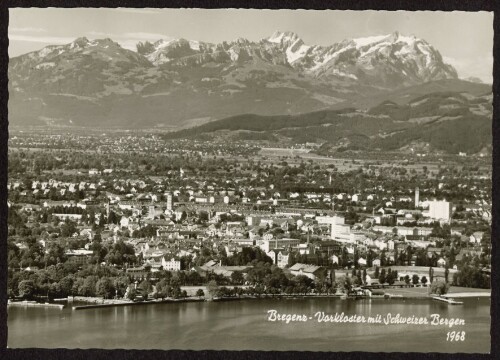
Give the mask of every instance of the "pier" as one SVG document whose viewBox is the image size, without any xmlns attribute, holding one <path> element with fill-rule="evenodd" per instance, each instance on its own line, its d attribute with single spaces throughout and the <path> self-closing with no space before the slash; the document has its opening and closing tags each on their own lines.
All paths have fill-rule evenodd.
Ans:
<svg viewBox="0 0 500 360">
<path fill-rule="evenodd" d="M 463 303 L 464 302 L 457 301 L 451 298 L 447 298 L 438 296 L 434 296 L 433 299 L 439 301 L 447 303 L 451 305 L 462 305 Z"/>
<path fill-rule="evenodd" d="M 7 305 L 7 306 L 28 307 L 35 307 L 54 308 L 63 309 L 65 305 L 61 304 L 40 303 L 39 303 L 32 301 L 9 301 Z"/>
</svg>

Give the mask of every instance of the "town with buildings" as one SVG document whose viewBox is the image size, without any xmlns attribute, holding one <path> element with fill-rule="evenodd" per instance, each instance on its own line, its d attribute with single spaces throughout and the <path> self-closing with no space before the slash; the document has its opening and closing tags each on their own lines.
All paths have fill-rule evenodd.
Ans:
<svg viewBox="0 0 500 360">
<path fill-rule="evenodd" d="M 460 156 L 445 160 L 408 153 L 399 165 L 389 159 L 380 162 L 356 153 L 357 159 L 325 159 L 312 162 L 296 155 L 270 157 L 258 142 L 168 142 L 157 135 L 137 137 L 125 134 L 95 136 L 68 134 L 44 135 L 18 132 L 11 135 L 9 150 L 9 183 L 8 294 L 11 299 L 54 299 L 72 296 L 130 300 L 161 298 L 215 298 L 285 294 L 348 295 L 354 291 L 392 293 L 403 286 L 425 288 L 424 294 L 445 292 L 450 287 L 489 288 L 491 269 L 491 174 L 486 159 Z"/>
</svg>

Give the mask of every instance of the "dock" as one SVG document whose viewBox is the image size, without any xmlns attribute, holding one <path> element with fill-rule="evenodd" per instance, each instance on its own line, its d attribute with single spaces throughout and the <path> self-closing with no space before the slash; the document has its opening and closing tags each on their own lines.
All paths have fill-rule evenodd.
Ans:
<svg viewBox="0 0 500 360">
<path fill-rule="evenodd" d="M 10 306 L 23 307 L 37 307 L 52 308 L 63 309 L 65 305 L 61 304 L 42 303 L 38 303 L 33 301 L 9 301 L 7 305 L 8 307 Z"/>
<path fill-rule="evenodd" d="M 431 297 L 435 300 L 447 303 L 451 305 L 460 305 L 464 303 L 460 301 L 457 301 L 451 298 L 447 298 L 438 296 L 433 296 L 435 297 Z"/>
<path fill-rule="evenodd" d="M 206 300 L 202 298 L 186 299 L 166 299 L 162 300 L 142 301 L 133 302 L 133 301 L 128 302 L 112 303 L 104 303 L 87 305 L 75 306 L 72 307 L 73 310 L 80 310 L 100 308 L 114 307 L 133 306 L 149 305 L 158 304 L 173 303 L 196 302 L 201 302 Z"/>
</svg>

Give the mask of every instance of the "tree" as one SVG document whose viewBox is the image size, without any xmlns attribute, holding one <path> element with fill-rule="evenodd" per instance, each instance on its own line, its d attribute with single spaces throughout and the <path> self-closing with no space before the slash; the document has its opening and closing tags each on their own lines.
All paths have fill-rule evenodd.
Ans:
<svg viewBox="0 0 500 360">
<path fill-rule="evenodd" d="M 75 279 L 74 279 L 73 275 L 70 275 L 66 276 L 59 281 L 59 285 L 63 296 L 68 296 L 72 294 L 72 290 L 74 282 Z"/>
<path fill-rule="evenodd" d="M 233 284 L 242 284 L 244 280 L 244 278 L 242 272 L 238 271 L 234 271 L 231 275 L 231 280 Z"/>
<path fill-rule="evenodd" d="M 428 280 L 427 279 L 424 275 L 421 280 L 422 284 L 425 286 Z"/>
<path fill-rule="evenodd" d="M 449 289 L 449 284 L 444 282 L 445 281 L 437 281 L 433 283 L 432 284 L 430 290 L 431 294 L 443 295 L 447 293 Z"/>
<path fill-rule="evenodd" d="M 356 276 L 358 279 L 357 285 L 361 285 L 363 281 L 361 270 L 358 270 L 356 274 Z"/>
<path fill-rule="evenodd" d="M 433 281 L 433 279 L 434 271 L 432 267 L 433 266 L 429 267 L 429 278 L 431 284 Z"/>
<path fill-rule="evenodd" d="M 375 278 L 379 278 L 380 274 L 379 268 L 377 265 L 375 268 L 374 276 Z"/>
<path fill-rule="evenodd" d="M 19 283 L 18 288 L 19 296 L 20 296 L 24 299 L 30 299 L 33 295 L 35 291 L 35 286 L 33 281 L 31 280 L 24 280 Z"/>
<path fill-rule="evenodd" d="M 87 276 L 84 281 L 82 285 L 81 289 L 79 289 L 79 293 L 83 296 L 91 297 L 95 296 L 96 284 L 98 280 L 99 279 L 95 276 Z"/>
<path fill-rule="evenodd" d="M 200 297 L 204 297 L 205 295 L 204 291 L 202 290 L 204 289 L 198 289 L 196 293 L 196 296 Z"/>
<path fill-rule="evenodd" d="M 416 274 L 415 273 L 412 277 L 412 282 L 415 286 L 416 285 L 419 283 L 419 276 Z"/>
<path fill-rule="evenodd" d="M 141 282 L 138 287 L 140 290 L 144 300 L 145 300 L 148 298 L 148 294 L 152 291 L 152 287 L 151 283 L 147 280 L 145 280 Z"/>
<path fill-rule="evenodd" d="M 112 298 L 115 294 L 115 288 L 112 281 L 107 277 L 103 277 L 97 281 L 96 286 L 96 295 L 101 296 L 105 299 Z"/>
<path fill-rule="evenodd" d="M 127 298 L 132 301 L 135 300 L 136 296 L 136 292 L 135 288 L 129 288 L 129 290 L 127 294 Z"/>
<path fill-rule="evenodd" d="M 406 275 L 404 278 L 405 283 L 408 285 L 409 285 L 411 280 L 409 276 L 410 275 Z"/>
<path fill-rule="evenodd" d="M 336 278 L 335 269 L 331 269 L 330 274 L 330 283 L 333 284 L 335 283 Z"/>
<path fill-rule="evenodd" d="M 169 295 L 170 286 L 169 285 L 168 281 L 165 279 L 161 279 L 156 285 L 156 291 L 157 297 L 161 298 L 163 299 Z"/>
<path fill-rule="evenodd" d="M 381 271 L 378 279 L 380 284 L 384 284 L 386 281 L 386 270 L 383 268 Z"/>
<path fill-rule="evenodd" d="M 115 281 L 115 286 L 119 297 L 125 296 L 124 295 L 130 283 L 130 279 L 127 276 L 123 275 L 121 276 L 116 278 Z"/>
<path fill-rule="evenodd" d="M 295 277 L 296 287 L 296 292 L 300 293 L 301 294 L 306 294 L 308 293 L 313 282 L 312 280 L 307 277 L 303 275 L 299 275 Z"/>
<path fill-rule="evenodd" d="M 208 284 L 207 287 L 208 293 L 209 291 L 209 295 L 212 299 L 217 293 L 219 288 L 216 281 L 215 280 L 211 280 Z"/>
<path fill-rule="evenodd" d="M 386 277 L 386 282 L 390 285 L 394 284 L 396 277 L 394 272 L 389 269 L 388 274 Z"/>
</svg>

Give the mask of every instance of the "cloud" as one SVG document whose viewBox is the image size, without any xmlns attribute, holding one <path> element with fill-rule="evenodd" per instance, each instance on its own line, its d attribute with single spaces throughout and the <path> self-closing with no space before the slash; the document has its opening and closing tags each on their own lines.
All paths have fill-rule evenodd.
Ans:
<svg viewBox="0 0 500 360">
<path fill-rule="evenodd" d="M 145 32 L 131 32 L 116 34 L 118 33 L 109 33 L 93 31 L 84 33 L 87 37 L 98 38 L 103 38 L 108 37 L 116 41 L 134 40 L 141 41 L 147 40 L 152 41 L 156 41 L 160 39 L 171 39 L 171 37 L 165 35 L 165 34 Z"/>
<path fill-rule="evenodd" d="M 20 33 L 31 32 L 47 32 L 47 30 L 42 28 L 28 27 L 20 27 L 22 28 L 16 27 L 9 27 L 8 30 L 10 32 L 16 32 Z"/>
<path fill-rule="evenodd" d="M 76 39 L 73 37 L 68 37 L 46 36 L 24 35 L 16 34 L 9 34 L 9 41 L 14 41 L 31 42 L 49 44 L 65 44 L 70 43 Z"/>
<path fill-rule="evenodd" d="M 116 9 L 108 9 L 110 10 L 122 12 L 126 13 L 139 14 L 159 14 L 162 9 L 142 8 L 118 8 Z"/>
<path fill-rule="evenodd" d="M 443 61 L 448 64 L 452 65 L 457 71 L 460 78 L 476 77 L 482 80 L 483 82 L 491 84 L 493 81 L 493 54 L 488 54 L 487 56 L 483 56 L 470 58 L 466 58 L 458 59 L 450 57 L 443 57 Z"/>
<path fill-rule="evenodd" d="M 125 38 L 131 39 L 146 40 L 156 40 L 154 41 L 161 39 L 167 39 L 171 38 L 162 34 L 157 33 L 141 32 L 132 32 L 130 33 L 125 33 L 120 37 Z"/>
</svg>

